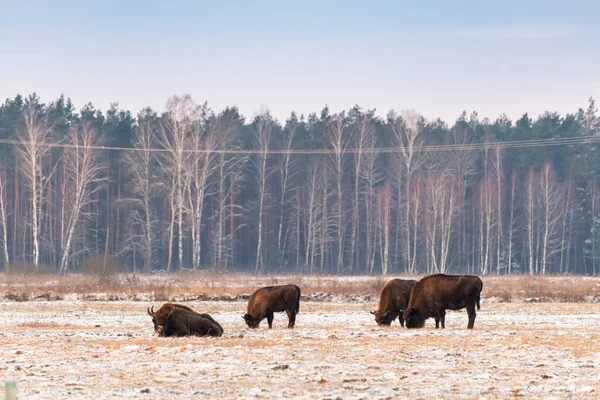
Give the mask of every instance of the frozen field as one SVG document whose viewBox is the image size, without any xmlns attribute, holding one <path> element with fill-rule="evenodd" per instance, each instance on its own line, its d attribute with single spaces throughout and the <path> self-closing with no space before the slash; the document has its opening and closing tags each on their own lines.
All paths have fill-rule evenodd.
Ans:
<svg viewBox="0 0 600 400">
<path fill-rule="evenodd" d="M 287 319 L 284 313 L 275 315 L 274 329 L 268 330 L 264 320 L 259 330 L 248 330 L 241 316 L 245 309 L 245 302 L 190 302 L 186 304 L 199 311 L 211 313 L 225 328 L 223 338 L 158 338 L 153 333 L 151 319 L 146 313 L 146 307 L 160 302 L 33 301 L 0 303 L 0 367 L 2 379 L 16 378 L 19 398 L 82 398 L 93 399 L 116 398 L 339 398 L 475 398 L 600 399 L 600 303 L 492 303 L 484 299 L 472 332 L 466 329 L 466 312 L 447 312 L 446 330 L 435 330 L 433 320 L 428 320 L 425 329 L 408 331 L 396 322 L 389 328 L 377 327 L 368 311 L 375 308 L 376 303 L 302 303 L 295 330 L 286 329 Z"/>
</svg>

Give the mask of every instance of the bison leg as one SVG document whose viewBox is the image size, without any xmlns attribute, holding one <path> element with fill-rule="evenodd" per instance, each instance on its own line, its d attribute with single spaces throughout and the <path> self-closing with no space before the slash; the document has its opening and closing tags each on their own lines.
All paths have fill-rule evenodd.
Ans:
<svg viewBox="0 0 600 400">
<path fill-rule="evenodd" d="M 468 325 L 468 329 L 473 329 L 474 325 L 475 318 L 476 316 L 475 305 L 471 305 L 467 307 L 467 311 L 469 320 Z"/>
<path fill-rule="evenodd" d="M 295 324 L 295 320 L 296 316 L 295 310 L 291 309 L 287 309 L 286 312 L 289 320 L 288 327 L 289 328 L 293 328 Z"/>
<path fill-rule="evenodd" d="M 439 323 L 441 322 L 441 326 L 443 330 L 445 327 L 445 310 L 443 309 L 439 310 L 438 309 L 437 315 L 435 318 L 436 325 L 436 329 L 440 328 L 439 327 Z"/>
<path fill-rule="evenodd" d="M 398 317 L 400 325 L 402 326 L 400 327 L 404 327 L 404 319 L 402 313 L 403 312 L 401 312 Z"/>
<path fill-rule="evenodd" d="M 266 315 L 267 320 L 269 328 L 271 329 L 272 328 L 272 324 L 274 316 L 274 313 L 272 311 L 268 311 Z"/>
</svg>

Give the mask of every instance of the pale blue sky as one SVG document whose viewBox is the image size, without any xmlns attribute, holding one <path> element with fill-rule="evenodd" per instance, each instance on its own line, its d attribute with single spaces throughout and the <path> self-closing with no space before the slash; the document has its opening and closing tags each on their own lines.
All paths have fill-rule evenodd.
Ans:
<svg viewBox="0 0 600 400">
<path fill-rule="evenodd" d="M 47 102 L 64 93 L 80 108 L 88 101 L 105 110 L 112 101 L 135 113 L 146 106 L 162 111 L 169 95 L 190 93 L 198 103 L 206 101 L 216 110 L 235 104 L 247 118 L 264 106 L 283 121 L 292 110 L 305 114 L 321 110 L 326 103 L 336 112 L 359 104 L 364 108 L 376 108 L 381 116 L 389 110 L 415 109 L 429 118 L 441 117 L 452 123 L 464 109 L 494 119 L 504 112 L 514 119 L 526 111 L 534 116 L 548 109 L 566 113 L 586 106 L 589 96 L 600 96 L 600 1 L 511 0 L 499 1 L 315 1 L 138 1 L 92 0 L 80 1 L 0 1 L 0 99 L 36 92 Z"/>
</svg>

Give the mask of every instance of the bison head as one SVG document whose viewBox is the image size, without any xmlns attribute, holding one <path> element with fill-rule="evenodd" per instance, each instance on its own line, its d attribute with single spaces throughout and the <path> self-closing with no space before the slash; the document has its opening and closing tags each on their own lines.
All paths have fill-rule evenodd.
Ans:
<svg viewBox="0 0 600 400">
<path fill-rule="evenodd" d="M 248 313 L 246 313 L 243 317 L 247 325 L 251 328 L 258 328 L 260 322 L 258 318 L 253 317 Z"/>
<path fill-rule="evenodd" d="M 150 316 L 152 317 L 152 321 L 154 325 L 154 330 L 158 332 L 159 330 L 159 326 L 157 323 L 157 319 L 155 315 L 156 313 L 154 312 L 153 305 L 152 308 L 148 307 L 147 311 Z"/>
<path fill-rule="evenodd" d="M 148 314 L 152 317 L 152 321 L 154 325 L 154 330 L 159 333 L 161 329 L 165 324 L 169 315 L 173 308 L 163 305 L 160 309 L 155 312 L 153 309 L 153 307 L 148 309 Z"/>
<path fill-rule="evenodd" d="M 414 308 L 410 308 L 403 311 L 403 314 L 407 329 L 408 328 L 423 328 L 425 320 L 418 309 Z"/>
<path fill-rule="evenodd" d="M 390 326 L 392 321 L 391 317 L 391 313 L 389 311 L 383 312 L 378 310 L 376 311 L 371 311 L 371 314 L 373 314 L 375 318 L 376 323 L 381 326 L 382 325 Z"/>
</svg>

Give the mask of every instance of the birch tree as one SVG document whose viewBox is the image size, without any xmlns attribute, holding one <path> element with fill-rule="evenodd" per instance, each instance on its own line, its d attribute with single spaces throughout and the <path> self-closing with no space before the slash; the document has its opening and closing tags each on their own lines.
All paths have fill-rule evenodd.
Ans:
<svg viewBox="0 0 600 400">
<path fill-rule="evenodd" d="M 292 116 L 288 121 L 284 130 L 282 141 L 283 152 L 279 156 L 280 186 L 279 217 L 277 239 L 277 247 L 282 259 L 286 260 L 285 253 L 285 245 L 283 242 L 283 231 L 285 210 L 288 205 L 288 193 L 290 190 L 290 182 L 296 173 L 296 169 L 292 157 L 296 133 L 299 122 L 293 113 Z"/>
<path fill-rule="evenodd" d="M 240 215 L 243 207 L 232 202 L 235 191 L 235 184 L 242 179 L 242 173 L 248 158 L 242 154 L 231 154 L 241 149 L 236 142 L 237 134 L 242 123 L 236 109 L 227 109 L 214 118 L 211 122 L 211 131 L 215 141 L 214 145 L 217 152 L 215 159 L 215 169 L 216 179 L 215 186 L 216 193 L 212 219 L 215 226 L 211 237 L 212 241 L 211 245 L 212 251 L 213 268 L 215 271 L 222 270 L 226 265 L 233 250 L 233 241 L 235 233 L 238 227 L 231 226 L 228 232 L 226 223 Z"/>
<path fill-rule="evenodd" d="M 333 150 L 331 153 L 331 163 L 336 185 L 336 197 L 335 210 L 337 250 L 336 259 L 336 268 L 338 275 L 344 268 L 345 234 L 345 224 L 344 205 L 343 184 L 346 152 L 350 139 L 346 131 L 347 120 L 344 112 L 333 116 L 327 130 L 329 142 Z"/>
<path fill-rule="evenodd" d="M 355 151 L 354 156 L 355 168 L 354 185 L 353 189 L 354 193 L 352 225 L 350 245 L 350 270 L 353 271 L 359 262 L 357 247 L 357 242 L 360 231 L 360 203 L 361 181 L 363 175 L 364 159 L 366 155 L 365 152 L 373 149 L 375 139 L 372 113 L 367 113 L 359 115 L 355 123 L 355 132 L 354 137 Z M 357 254 L 357 258 L 355 261 L 355 254 Z"/>
<path fill-rule="evenodd" d="M 20 170 L 23 174 L 26 187 L 30 193 L 32 226 L 31 233 L 33 240 L 33 261 L 35 272 L 39 272 L 40 246 L 40 228 L 44 199 L 44 191 L 50 177 L 49 172 L 44 173 L 44 160 L 49 154 L 49 143 L 51 135 L 52 125 L 50 121 L 48 112 L 38 103 L 36 98 L 31 97 L 26 100 L 22 114 L 23 118 L 23 125 L 16 130 L 22 146 L 16 147 L 16 152 L 20 159 Z"/>
<path fill-rule="evenodd" d="M 513 170 L 511 177 L 510 206 L 510 210 L 509 227 L 508 225 L 509 233 L 508 244 L 507 267 L 507 271 L 510 275 L 512 271 L 512 257 L 513 243 L 514 221 L 515 199 L 516 177 L 517 179 L 516 171 Z"/>
<path fill-rule="evenodd" d="M 360 190 L 361 197 L 358 197 L 358 208 L 364 209 L 365 217 L 365 222 L 364 226 L 365 234 L 365 251 L 366 271 L 372 274 L 374 269 L 375 253 L 374 248 L 377 234 L 376 211 L 376 189 L 384 178 L 384 174 L 378 159 L 377 154 L 374 150 L 375 144 L 375 135 L 370 135 L 365 140 L 364 145 L 366 151 L 362 158 L 360 171 L 362 184 Z M 359 203 L 362 196 L 363 202 Z"/>
<path fill-rule="evenodd" d="M 448 263 L 450 244 L 453 231 L 453 221 L 455 216 L 456 198 L 456 180 L 452 175 L 444 171 L 439 172 L 434 171 L 427 174 L 427 194 L 428 216 L 426 225 L 428 252 L 430 260 L 429 264 L 428 273 L 436 272 L 445 273 L 447 269 Z"/>
<path fill-rule="evenodd" d="M 320 235 L 317 222 L 322 213 L 320 209 L 322 205 L 319 201 L 320 184 L 322 175 L 322 169 L 319 163 L 314 162 L 309 164 L 305 186 L 306 200 L 305 215 L 304 219 L 305 223 L 306 238 L 305 245 L 305 263 L 310 273 L 313 274 L 315 262 L 315 254 Z"/>
<path fill-rule="evenodd" d="M 271 116 L 266 112 L 255 117 L 254 124 L 255 135 L 253 139 L 255 148 L 259 151 L 257 157 L 253 158 L 255 166 L 255 173 L 258 186 L 258 201 L 259 205 L 258 214 L 258 224 L 256 258 L 255 269 L 254 271 L 256 275 L 263 265 L 263 257 L 262 253 L 263 241 L 263 223 L 264 203 L 267 192 L 267 182 L 272 172 L 271 170 L 267 168 L 268 152 L 270 148 L 272 132 L 274 122 Z"/>
<path fill-rule="evenodd" d="M 535 181 L 536 175 L 534 170 L 531 168 L 527 171 L 525 187 L 525 200 L 524 205 L 527 222 L 527 226 L 526 230 L 527 236 L 527 248 L 529 271 L 530 274 L 537 273 L 537 268 L 534 263 L 535 258 L 534 257 L 535 253 L 534 244 L 534 233 L 536 213 L 535 188 Z"/>
<path fill-rule="evenodd" d="M 7 223 L 6 202 L 7 204 L 6 195 L 6 187 L 5 183 L 6 169 L 4 169 L 4 176 L 0 175 L 0 226 L 2 234 L 1 240 L 2 244 L 3 259 L 6 272 L 10 271 L 10 262 L 8 250 L 8 242 Z"/>
<path fill-rule="evenodd" d="M 192 130 L 190 141 L 193 147 L 196 152 L 191 153 L 187 158 L 185 165 L 185 192 L 187 195 L 188 212 L 191 228 L 192 250 L 192 265 L 195 270 L 200 269 L 201 257 L 201 252 L 202 218 L 204 210 L 205 201 L 208 195 L 208 188 L 210 179 L 215 171 L 214 155 L 215 139 L 212 135 L 204 135 L 198 124 Z"/>
<path fill-rule="evenodd" d="M 561 205 L 562 203 L 562 188 L 557 184 L 555 175 L 550 163 L 545 163 L 541 170 L 539 178 L 540 196 L 541 223 L 543 227 L 541 257 L 541 273 L 545 276 L 547 269 L 548 261 L 548 257 L 554 253 L 563 243 L 557 243 L 556 237 L 557 235 L 557 225 L 563 218 Z"/>
<path fill-rule="evenodd" d="M 396 225 L 397 232 L 396 236 L 396 253 L 398 249 L 398 242 L 402 236 L 404 240 L 404 272 L 413 274 L 416 269 L 416 233 L 412 235 L 411 230 L 418 230 L 418 225 L 413 223 L 415 219 L 412 213 L 416 210 L 411 201 L 412 197 L 412 183 L 413 177 L 423 163 L 424 159 L 421 155 L 421 148 L 424 142 L 423 132 L 424 118 L 413 110 L 403 112 L 400 116 L 392 112 L 388 116 L 388 120 L 391 125 L 395 144 L 398 148 L 393 164 L 394 168 L 393 172 L 397 180 L 398 196 L 398 216 L 403 218 L 397 220 Z M 404 228 L 403 233 L 398 232 L 402 224 Z"/>
<path fill-rule="evenodd" d="M 154 165 L 155 161 L 155 156 L 151 149 L 155 147 L 154 127 L 150 121 L 144 121 L 135 129 L 134 149 L 125 155 L 125 162 L 132 177 L 133 193 L 136 197 L 126 201 L 131 203 L 136 210 L 134 221 L 139 225 L 141 232 L 135 245 L 144 253 L 144 269 L 146 273 L 152 271 L 154 246 L 154 228 L 158 223 L 152 202 L 158 192 L 158 183 L 155 177 Z"/>
<path fill-rule="evenodd" d="M 169 247 L 173 246 L 174 230 L 177 224 L 178 243 L 177 248 L 179 267 L 183 267 L 184 209 L 185 202 L 184 189 L 184 171 L 187 154 L 186 150 L 189 143 L 188 138 L 191 132 L 202 119 L 203 109 L 194 102 L 190 95 L 174 96 L 167 101 L 167 111 L 159 123 L 159 143 L 166 151 L 161 160 L 163 168 L 169 175 L 166 182 L 168 187 L 169 199 L 171 206 L 169 229 Z M 171 268 L 171 258 L 172 250 L 170 250 L 167 265 L 167 273 Z"/>
<path fill-rule="evenodd" d="M 391 185 L 387 182 L 379 188 L 377 199 L 377 211 L 380 232 L 379 236 L 381 241 L 380 243 L 381 250 L 380 255 L 383 275 L 387 275 L 389 271 L 389 259 L 390 237 L 390 216 L 392 197 Z"/>
<path fill-rule="evenodd" d="M 96 132 L 90 121 L 85 121 L 79 126 L 73 126 L 69 132 L 69 148 L 65 149 L 64 161 L 67 173 L 65 177 L 68 182 L 65 195 L 67 209 L 62 211 L 66 213 L 64 242 L 62 246 L 62 253 L 59 266 L 59 270 L 62 275 L 66 272 L 73 243 L 76 239 L 75 235 L 80 219 L 90 217 L 87 210 L 95 192 L 101 188 L 100 183 L 105 179 L 100 176 L 102 169 L 97 159 L 96 140 Z"/>
</svg>

